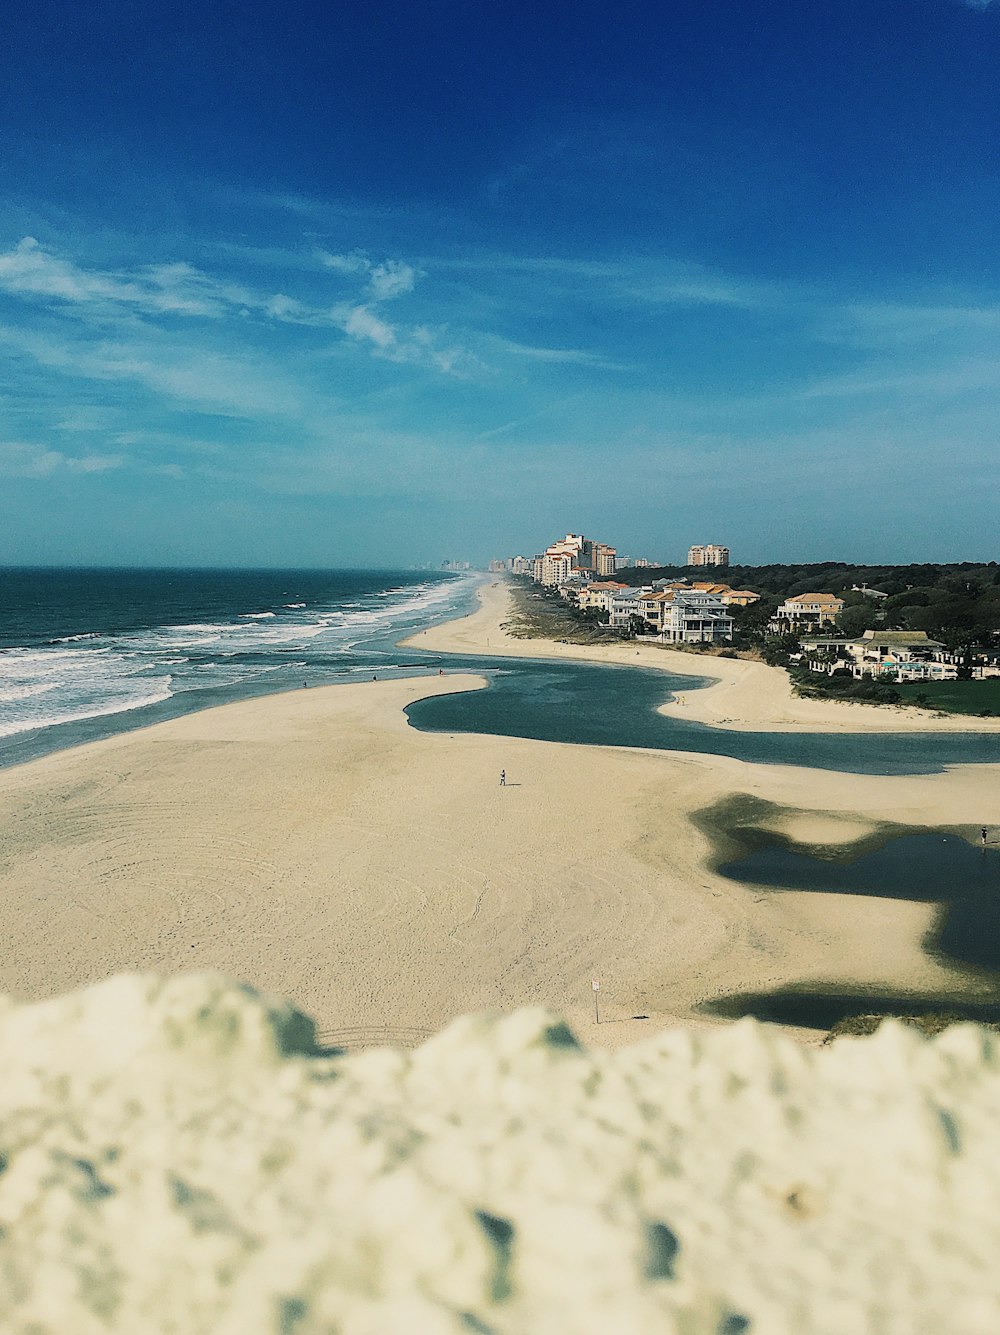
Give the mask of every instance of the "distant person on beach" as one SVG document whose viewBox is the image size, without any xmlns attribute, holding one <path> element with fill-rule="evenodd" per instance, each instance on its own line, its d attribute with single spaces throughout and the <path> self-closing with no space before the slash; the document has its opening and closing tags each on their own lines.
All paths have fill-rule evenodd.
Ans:
<svg viewBox="0 0 1000 1335">
<path fill-rule="evenodd" d="M 377 681 L 377 675 L 374 675 L 373 673 L 372 681 L 375 682 Z"/>
<path fill-rule="evenodd" d="M 502 769 L 500 773 L 500 786 L 506 786 L 506 779 L 505 770 Z"/>
<path fill-rule="evenodd" d="M 988 834 L 987 827 L 982 827 L 981 832 L 981 836 L 983 847 L 985 848 L 987 841 Z"/>
</svg>

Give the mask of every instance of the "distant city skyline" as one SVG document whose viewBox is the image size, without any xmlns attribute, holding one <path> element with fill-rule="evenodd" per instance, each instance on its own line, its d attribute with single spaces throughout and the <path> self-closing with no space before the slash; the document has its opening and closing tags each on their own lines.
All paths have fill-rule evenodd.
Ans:
<svg viewBox="0 0 1000 1335">
<path fill-rule="evenodd" d="M 679 561 L 690 542 L 725 540 L 740 562 L 987 560 L 996 558 L 997 426 L 1000 415 L 1000 175 L 1000 0 L 843 0 L 821 7 L 781 0 L 721 0 L 710 6 L 539 4 L 498 7 L 292 0 L 281 7 L 39 0 L 5 15 L 1 120 L 5 185 L 0 206 L 0 563 L 379 567 L 487 560 L 574 525 L 631 551 Z"/>
</svg>

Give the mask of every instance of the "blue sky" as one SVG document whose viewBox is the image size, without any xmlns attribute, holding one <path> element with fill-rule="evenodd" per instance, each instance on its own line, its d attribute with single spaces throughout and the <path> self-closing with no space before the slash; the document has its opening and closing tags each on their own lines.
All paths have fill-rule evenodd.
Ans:
<svg viewBox="0 0 1000 1335">
<path fill-rule="evenodd" d="M 97 6 L 41 0 L 6 15 L 0 76 L 0 562 L 270 565 L 406 564 L 532 551 L 570 528 L 654 558 L 680 560 L 690 541 L 725 541 L 742 561 L 996 559 L 1000 404 L 1000 0 L 718 0 L 714 3 L 364 3 L 104 0 Z"/>
</svg>

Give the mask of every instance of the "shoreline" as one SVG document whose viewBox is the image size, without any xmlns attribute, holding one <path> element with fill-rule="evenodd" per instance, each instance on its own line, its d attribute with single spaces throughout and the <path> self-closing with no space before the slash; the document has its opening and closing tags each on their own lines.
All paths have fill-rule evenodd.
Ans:
<svg viewBox="0 0 1000 1335">
<path fill-rule="evenodd" d="M 660 714 L 734 731 L 871 733 L 1000 732 L 1000 719 L 972 719 L 968 716 L 947 716 L 910 706 L 877 706 L 856 702 L 795 697 L 790 679 L 782 669 L 749 660 L 699 656 L 658 645 L 631 641 L 589 645 L 567 644 L 545 639 L 517 639 L 502 629 L 512 603 L 508 585 L 501 579 L 482 584 L 477 592 L 481 606 L 466 617 L 428 628 L 399 642 L 401 646 L 445 653 L 506 657 L 569 659 L 619 666 L 642 666 L 675 675 L 710 679 L 711 685 L 693 687 L 659 707 Z"/>
<path fill-rule="evenodd" d="M 171 720 L 253 699 L 297 693 L 298 684 L 259 688 L 259 682 L 244 683 L 255 688 L 243 691 L 233 686 L 230 698 L 202 703 L 202 693 L 195 691 L 174 693 L 159 701 L 103 710 L 54 723 L 0 735 L 0 773 L 56 755 L 150 728 Z M 359 684 L 355 682 L 314 682 L 313 687 Z M 482 580 L 473 580 L 467 596 L 474 597 L 475 587 Z M 386 641 L 397 648 L 403 643 L 390 638 Z M 136 721 L 135 716 L 149 713 L 149 717 Z M 18 748 L 23 748 L 26 754 L 17 754 Z M 414 669 L 412 676 L 422 675 Z"/>
<path fill-rule="evenodd" d="M 884 822 L 913 826 L 1000 825 L 1000 767 L 979 765 L 891 778 L 741 762 L 727 757 L 580 745 L 491 735 L 423 733 L 410 726 L 403 709 L 425 696 L 484 687 L 484 679 L 466 672 L 278 692 L 199 711 L 0 770 L 0 872 L 5 880 L 10 941 L 0 966 L 0 990 L 26 999 L 52 995 L 119 971 L 217 970 L 288 997 L 317 1017 L 324 1042 L 414 1042 L 460 1013 L 542 1004 L 564 1013 L 588 1042 L 617 1047 L 661 1026 L 729 1023 L 698 1012 L 700 1004 L 728 995 L 822 983 L 930 993 L 982 988 L 971 973 L 926 955 L 921 944 L 936 919 L 935 905 L 807 892 L 764 893 L 721 877 L 711 869 L 711 839 L 691 818 L 736 794 L 771 802 L 780 831 L 804 843 L 847 844 Z M 465 652 L 533 657 L 524 640 L 493 644 L 503 608 L 489 585 L 480 612 L 409 638 L 410 646 Z M 590 981 L 601 979 L 602 1024 L 594 1025 Z"/>
</svg>

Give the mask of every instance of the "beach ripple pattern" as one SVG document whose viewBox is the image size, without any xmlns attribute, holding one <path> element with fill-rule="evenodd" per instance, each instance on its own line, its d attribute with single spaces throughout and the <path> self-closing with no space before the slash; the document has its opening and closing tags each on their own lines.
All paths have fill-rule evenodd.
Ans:
<svg viewBox="0 0 1000 1335">
<path fill-rule="evenodd" d="M 585 1051 L 558 1018 L 541 1010 L 460 1019 L 413 1051 L 381 1049 L 334 1055 L 317 1050 L 312 1023 L 290 1007 L 212 974 L 169 979 L 123 975 L 62 999 L 28 1005 L 0 1002 L 0 1329 L 46 1335 L 184 1331 L 188 1335 L 373 1335 L 383 1332 L 567 1335 L 876 1334 L 975 1335 L 1000 1329 L 997 1256 L 1000 1245 L 1000 1062 L 994 1037 L 972 1026 L 957 1026 L 932 1040 L 891 1023 L 868 1039 L 843 1039 L 824 1049 L 806 1049 L 751 1021 L 710 1031 L 669 1030 L 621 1051 Z"/>
</svg>

